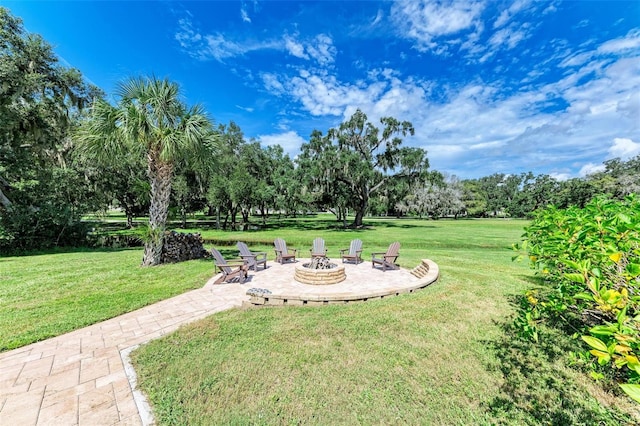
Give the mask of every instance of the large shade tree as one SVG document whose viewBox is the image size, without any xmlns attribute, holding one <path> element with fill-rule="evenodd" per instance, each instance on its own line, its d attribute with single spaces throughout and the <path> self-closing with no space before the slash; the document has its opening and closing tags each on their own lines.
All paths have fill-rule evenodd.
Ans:
<svg viewBox="0 0 640 426">
<path fill-rule="evenodd" d="M 382 130 L 369 122 L 365 113 L 358 109 L 349 119 L 336 128 L 330 129 L 324 139 L 315 131 L 311 142 L 302 146 L 302 157 L 314 159 L 309 163 L 321 164 L 324 170 L 320 176 L 327 177 L 334 185 L 338 185 L 343 189 L 340 194 L 348 194 L 348 202 L 355 211 L 354 227 L 362 227 L 364 214 L 367 210 L 371 196 L 381 190 L 386 184 L 395 179 L 422 179 L 427 176 L 428 162 L 425 151 L 419 148 L 401 147 L 402 141 L 401 136 L 414 135 L 414 128 L 409 121 L 400 121 L 392 117 L 384 117 L 380 119 Z"/>
<path fill-rule="evenodd" d="M 149 228 L 144 251 L 143 266 L 155 265 L 160 263 L 171 192 L 172 179 L 176 165 L 180 162 L 206 159 L 210 155 L 217 139 L 210 120 L 200 105 L 189 107 L 181 100 L 179 86 L 170 80 L 151 77 L 142 77 L 131 79 L 119 85 L 116 92 L 117 102 L 115 106 L 99 99 L 93 104 L 90 118 L 84 122 L 76 136 L 85 152 L 104 162 L 119 158 L 123 152 L 145 158 L 150 191 Z"/>
</svg>

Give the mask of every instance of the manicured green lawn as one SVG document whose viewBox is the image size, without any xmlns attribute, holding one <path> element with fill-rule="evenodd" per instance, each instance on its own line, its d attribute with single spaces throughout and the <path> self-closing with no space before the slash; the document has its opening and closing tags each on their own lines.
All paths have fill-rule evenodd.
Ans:
<svg viewBox="0 0 640 426">
<path fill-rule="evenodd" d="M 426 257 L 440 264 L 441 278 L 437 283 L 417 293 L 366 303 L 316 308 L 273 308 L 226 311 L 202 320 L 141 348 L 133 354 L 142 389 L 149 395 L 159 424 L 609 424 L 634 424 L 627 399 L 604 392 L 583 373 L 566 367 L 568 350 L 575 350 L 577 342 L 554 335 L 539 347 L 517 339 L 509 326 L 516 295 L 538 283 L 526 264 L 511 262 L 511 244 L 518 241 L 526 222 L 513 220 L 418 220 L 368 219 L 364 230 L 343 230 L 328 214 L 310 218 L 269 221 L 265 229 L 246 232 L 225 232 L 206 228 L 197 230 L 228 257 L 236 255 L 235 241 L 244 240 L 255 250 L 266 250 L 273 261 L 273 238 L 282 237 L 305 256 L 315 236 L 324 237 L 331 257 L 337 257 L 339 248 L 347 248 L 352 237 L 364 240 L 364 258 L 369 260 L 371 251 L 384 251 L 391 241 L 401 241 L 400 264 L 410 269 Z M 57 252 L 0 258 L 0 350 L 7 350 L 91 324 L 201 286 L 215 273 L 210 259 L 141 269 L 142 249 Z"/>
<path fill-rule="evenodd" d="M 291 246 L 307 251 L 316 235 L 325 238 L 330 256 L 356 236 L 364 241 L 365 260 L 371 251 L 382 251 L 395 239 L 402 243 L 400 262 L 405 267 L 414 267 L 421 258 L 430 258 L 440 264 L 441 281 L 417 293 L 374 302 L 317 308 L 270 308 L 226 311 L 189 326 L 145 346 L 133 354 L 142 389 L 149 395 L 159 424 L 590 424 L 633 424 L 632 419 L 614 406 L 626 407 L 626 400 L 603 393 L 580 372 L 569 369 L 558 347 L 576 342 L 562 342 L 540 349 L 513 339 L 509 326 L 515 296 L 536 283 L 526 264 L 511 262 L 510 244 L 518 240 L 525 222 L 510 220 L 421 221 L 417 220 L 368 220 L 369 229 L 356 231 L 335 230 L 333 223 L 318 219 L 291 223 L 288 227 L 241 233 L 205 231 L 204 236 L 223 246 L 239 239 L 255 243 L 255 248 L 272 251 L 269 243 L 276 236 L 283 236 Z M 614 401 L 611 409 L 599 401 Z"/>
<path fill-rule="evenodd" d="M 70 331 L 131 311 L 189 290 L 201 287 L 214 274 L 213 261 L 199 260 L 150 268 L 141 268 L 142 249 L 128 249 L 124 250 L 109 250 L 75 251 L 0 258 L 0 351 L 18 347 Z"/>
</svg>

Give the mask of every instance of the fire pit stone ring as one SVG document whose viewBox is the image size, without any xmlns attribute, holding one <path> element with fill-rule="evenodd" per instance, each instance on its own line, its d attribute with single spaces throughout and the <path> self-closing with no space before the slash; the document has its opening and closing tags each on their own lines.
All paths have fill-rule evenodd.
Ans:
<svg viewBox="0 0 640 426">
<path fill-rule="evenodd" d="M 344 265 L 331 264 L 332 268 L 317 269 L 311 268 L 309 263 L 304 263 L 301 265 L 296 265 L 294 279 L 299 282 L 311 285 L 325 285 L 336 284 L 345 280 L 346 278 L 345 269 Z"/>
</svg>

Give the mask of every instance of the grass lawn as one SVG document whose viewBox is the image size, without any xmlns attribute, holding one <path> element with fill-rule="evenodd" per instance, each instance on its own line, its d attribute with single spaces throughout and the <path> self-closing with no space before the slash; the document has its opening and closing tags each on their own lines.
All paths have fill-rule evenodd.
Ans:
<svg viewBox="0 0 640 426">
<path fill-rule="evenodd" d="M 140 267 L 143 251 L 139 249 L 57 252 L 0 258 L 0 351 L 11 349 L 71 331 L 134 310 L 192 289 L 199 288 L 214 274 L 212 261 L 198 260 L 149 268 Z"/>
<path fill-rule="evenodd" d="M 223 311 L 142 347 L 133 354 L 141 386 L 150 398 L 159 424 L 611 424 L 635 424 L 629 399 L 605 392 L 584 373 L 566 367 L 568 350 L 576 350 L 577 341 L 549 334 L 539 347 L 515 338 L 508 319 L 514 311 L 515 296 L 538 283 L 526 264 L 511 262 L 511 243 L 518 241 L 526 222 L 513 220 L 417 220 L 369 219 L 365 230 L 343 230 L 327 215 L 312 218 L 275 220 L 259 231 L 227 232 L 205 228 L 192 230 L 200 233 L 226 256 L 236 255 L 235 242 L 243 239 L 255 250 L 266 250 L 273 261 L 273 238 L 282 237 L 305 256 L 314 237 L 323 236 L 332 258 L 354 238 L 363 239 L 364 260 L 374 251 L 384 251 L 393 240 L 402 242 L 400 265 L 410 268 L 426 257 L 440 264 L 441 280 L 421 292 L 367 303 L 315 308 L 273 308 Z M 215 273 L 210 259 L 141 269 L 142 249 L 59 251 L 25 256 L 0 258 L 0 350 L 10 349 L 85 326 L 201 286 Z"/>
<path fill-rule="evenodd" d="M 273 256 L 271 241 L 278 235 L 305 254 L 315 236 L 323 236 L 333 257 L 355 237 L 363 239 L 366 259 L 371 251 L 383 251 L 394 239 L 402 243 L 400 263 L 409 269 L 426 257 L 440 264 L 441 281 L 415 294 L 359 304 L 313 308 L 270 308 L 227 311 L 210 317 L 144 346 L 133 354 L 141 388 L 149 395 L 159 424 L 587 424 L 634 424 L 628 399 L 606 393 L 588 379 L 587 374 L 566 367 L 568 350 L 577 350 L 576 341 L 549 334 L 549 342 L 538 347 L 515 338 L 508 319 L 514 311 L 515 296 L 537 283 L 526 264 L 511 262 L 510 245 L 518 240 L 525 222 L 512 220 L 367 220 L 367 230 L 344 230 L 320 219 L 292 221 L 283 227 L 275 225 L 264 230 L 239 233 L 205 230 L 202 235 L 222 248 L 242 239 Z"/>
</svg>

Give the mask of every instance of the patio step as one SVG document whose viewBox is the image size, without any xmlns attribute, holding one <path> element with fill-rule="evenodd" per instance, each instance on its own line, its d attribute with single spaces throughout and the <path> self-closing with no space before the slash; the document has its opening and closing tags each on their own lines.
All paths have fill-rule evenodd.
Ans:
<svg viewBox="0 0 640 426">
<path fill-rule="evenodd" d="M 429 268 L 428 264 L 423 261 L 423 262 L 414 268 L 410 271 L 413 275 L 419 278 L 422 278 L 426 276 L 429 272 Z"/>
</svg>

